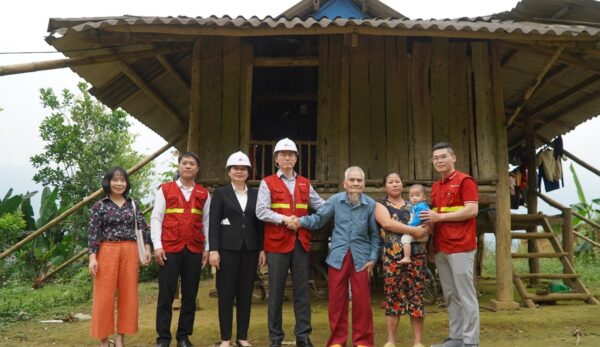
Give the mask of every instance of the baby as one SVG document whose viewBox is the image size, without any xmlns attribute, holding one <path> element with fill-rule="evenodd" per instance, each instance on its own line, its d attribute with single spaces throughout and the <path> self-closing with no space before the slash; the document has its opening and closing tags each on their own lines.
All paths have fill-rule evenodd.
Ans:
<svg viewBox="0 0 600 347">
<path fill-rule="evenodd" d="M 413 184 L 409 190 L 409 199 L 412 205 L 411 212 L 411 218 L 409 222 L 409 226 L 417 226 L 422 223 L 419 217 L 419 212 L 431 209 L 426 202 L 425 188 L 419 184 Z M 403 264 L 411 263 L 411 247 L 412 237 L 408 234 L 403 234 L 401 240 L 404 256 L 399 262 Z M 427 235 L 423 238 L 418 240 L 419 242 L 423 242 L 427 241 Z"/>
</svg>

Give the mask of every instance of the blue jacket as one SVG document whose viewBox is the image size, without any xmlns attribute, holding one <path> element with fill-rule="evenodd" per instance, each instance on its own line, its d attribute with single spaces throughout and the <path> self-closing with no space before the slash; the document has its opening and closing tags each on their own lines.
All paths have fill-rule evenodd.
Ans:
<svg viewBox="0 0 600 347">
<path fill-rule="evenodd" d="M 409 226 L 413 226 L 414 227 L 420 225 L 422 222 L 419 216 L 420 212 L 425 211 L 430 209 L 429 205 L 424 201 L 422 201 L 412 206 L 410 216 L 411 214 L 411 219 L 408 224 Z"/>
<path fill-rule="evenodd" d="M 326 262 L 337 270 L 341 269 L 344 258 L 349 249 L 351 252 L 356 271 L 360 270 L 368 261 L 377 261 L 381 244 L 379 233 L 379 227 L 374 217 L 375 201 L 364 194 L 359 195 L 359 203 L 353 206 L 347 200 L 347 192 L 342 192 L 333 195 L 318 209 L 317 213 L 300 218 L 302 227 L 313 230 L 318 229 L 326 224 L 334 216 L 334 225 L 329 252 Z"/>
</svg>

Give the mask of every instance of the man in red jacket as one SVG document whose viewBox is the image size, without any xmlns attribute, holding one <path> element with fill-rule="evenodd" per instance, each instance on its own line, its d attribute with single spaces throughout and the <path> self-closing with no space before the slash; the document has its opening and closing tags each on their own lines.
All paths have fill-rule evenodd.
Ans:
<svg viewBox="0 0 600 347">
<path fill-rule="evenodd" d="M 432 159 L 434 167 L 441 175 L 441 179 L 434 183 L 431 193 L 432 210 L 421 212 L 420 216 L 423 222 L 434 222 L 433 246 L 435 254 L 435 260 L 449 314 L 449 336 L 443 344 L 433 345 L 435 347 L 448 347 L 479 346 L 479 311 L 477 294 L 473 281 L 473 264 L 477 246 L 476 239 L 476 217 L 478 213 L 478 191 L 476 183 L 472 177 L 455 169 L 456 157 L 450 143 L 439 143 L 434 145 Z"/>
<path fill-rule="evenodd" d="M 309 291 L 308 283 L 309 279 L 309 257 L 311 236 L 309 231 L 303 228 L 299 228 L 297 217 L 307 215 L 309 206 L 316 211 L 324 202 L 313 189 L 308 179 L 297 174 L 294 170 L 298 157 L 298 153 L 295 143 L 291 140 L 286 138 L 279 141 L 274 148 L 274 159 L 279 169 L 276 174 L 266 177 L 261 181 L 257 198 L 256 211 L 257 217 L 264 222 L 264 249 L 267 255 L 269 286 L 268 324 L 270 347 L 280 347 L 284 338 L 284 332 L 282 328 L 282 305 L 286 279 L 290 268 L 294 289 L 294 302 L 296 347 L 313 347 L 310 337 L 311 330 Z"/>
<path fill-rule="evenodd" d="M 176 337 L 178 347 L 189 347 L 193 346 L 189 339 L 192 334 L 195 316 L 196 304 L 195 300 L 197 295 L 201 270 L 206 265 L 208 257 L 208 234 L 210 197 L 208 191 L 201 185 L 194 182 L 199 170 L 199 159 L 193 152 L 187 152 L 179 156 L 179 171 L 180 177 L 177 181 L 164 183 L 157 193 L 151 218 L 151 235 L 155 253 L 155 258 L 159 266 L 159 289 L 156 318 L 157 342 L 157 347 L 168 347 L 172 338 L 170 330 L 172 315 L 172 306 L 176 291 L 178 278 L 181 278 L 181 306 Z"/>
</svg>

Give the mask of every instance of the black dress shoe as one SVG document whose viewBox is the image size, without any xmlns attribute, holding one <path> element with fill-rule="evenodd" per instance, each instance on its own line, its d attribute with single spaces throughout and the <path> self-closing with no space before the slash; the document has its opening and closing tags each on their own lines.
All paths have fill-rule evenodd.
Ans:
<svg viewBox="0 0 600 347">
<path fill-rule="evenodd" d="M 296 347 L 314 347 L 310 339 L 311 338 L 306 338 L 308 339 L 300 340 L 296 339 Z"/>
<path fill-rule="evenodd" d="M 177 343 L 177 347 L 192 347 L 194 346 L 187 337 L 183 339 L 178 341 Z"/>
<path fill-rule="evenodd" d="M 272 347 L 280 347 L 282 346 L 280 341 L 271 341 L 269 346 Z"/>
<path fill-rule="evenodd" d="M 170 346 L 170 342 L 163 341 L 161 342 L 157 342 L 157 343 L 156 347 L 168 347 Z"/>
</svg>

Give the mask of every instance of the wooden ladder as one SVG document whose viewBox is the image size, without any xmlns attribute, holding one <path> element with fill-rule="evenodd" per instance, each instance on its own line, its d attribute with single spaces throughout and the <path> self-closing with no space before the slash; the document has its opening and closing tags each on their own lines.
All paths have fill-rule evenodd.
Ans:
<svg viewBox="0 0 600 347">
<path fill-rule="evenodd" d="M 517 274 L 513 263 L 513 280 L 524 304 L 529 308 L 536 308 L 536 303 L 543 302 L 552 302 L 562 300 L 581 300 L 588 304 L 599 304 L 599 302 L 588 290 L 581 281 L 572 264 L 569 260 L 568 255 L 563 249 L 559 241 L 553 231 L 550 223 L 546 215 L 542 214 L 530 214 L 526 215 L 511 215 L 511 225 L 513 230 L 519 230 L 526 226 L 542 226 L 544 232 L 520 233 L 511 232 L 512 239 L 539 240 L 547 239 L 553 247 L 554 252 L 536 253 L 511 253 L 512 259 L 535 258 L 556 258 L 560 260 L 563 266 L 563 273 L 537 273 Z M 551 293 L 543 295 L 528 293 L 523 279 L 552 279 L 567 280 L 572 288 L 572 291 L 563 293 Z"/>
</svg>

